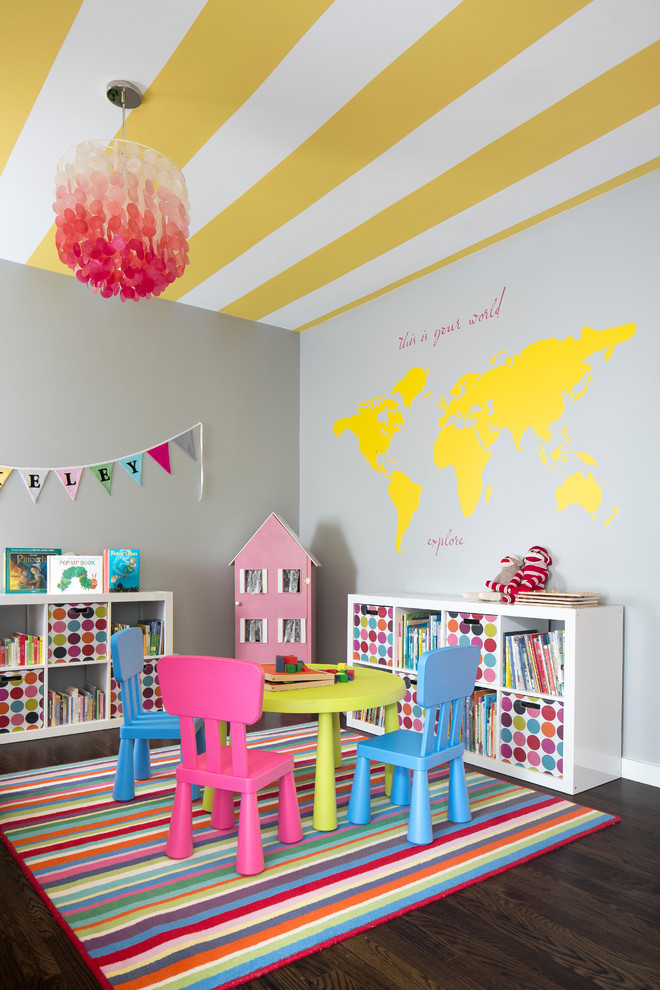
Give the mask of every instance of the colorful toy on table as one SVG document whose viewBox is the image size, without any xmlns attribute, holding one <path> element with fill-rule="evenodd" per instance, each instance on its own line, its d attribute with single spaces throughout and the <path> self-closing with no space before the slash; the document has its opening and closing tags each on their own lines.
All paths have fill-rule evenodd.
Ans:
<svg viewBox="0 0 660 990">
<path fill-rule="evenodd" d="M 334 675 L 334 683 L 347 683 L 354 680 L 354 670 L 348 669 L 346 663 L 341 663 L 335 668 L 323 668 L 327 673 Z"/>
<path fill-rule="evenodd" d="M 267 690 L 282 690 L 286 688 L 299 687 L 326 686 L 330 684 L 345 683 L 353 681 L 355 675 L 353 670 L 348 668 L 346 663 L 341 663 L 332 668 L 310 667 L 301 660 L 293 656 L 276 655 L 276 666 L 264 665 Z"/>
<path fill-rule="evenodd" d="M 265 689 L 270 691 L 283 690 L 288 690 L 313 687 L 327 686 L 335 683 L 332 675 L 322 670 L 312 668 L 294 656 L 288 656 L 276 655 L 276 664 L 268 664 L 262 665 L 265 673 Z"/>
<path fill-rule="evenodd" d="M 309 668 L 305 665 L 303 661 L 292 655 L 276 655 L 276 673 L 288 673 L 309 672 Z"/>
</svg>

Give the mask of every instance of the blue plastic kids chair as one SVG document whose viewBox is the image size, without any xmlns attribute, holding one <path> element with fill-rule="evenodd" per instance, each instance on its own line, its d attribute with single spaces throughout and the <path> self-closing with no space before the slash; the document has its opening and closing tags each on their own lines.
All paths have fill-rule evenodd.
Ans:
<svg viewBox="0 0 660 990">
<path fill-rule="evenodd" d="M 474 689 L 480 655 L 478 646 L 450 646 L 422 653 L 418 664 L 417 701 L 426 711 L 423 732 L 401 729 L 357 743 L 357 761 L 348 809 L 348 821 L 354 824 L 367 824 L 370 820 L 370 760 L 394 766 L 391 801 L 398 806 L 410 805 L 407 837 L 409 842 L 420 845 L 429 844 L 433 839 L 428 773 L 439 766 L 449 763 L 448 819 L 459 824 L 472 819 L 463 762 L 464 743 L 460 739 L 465 699 Z M 410 770 L 413 774 L 411 794 Z"/>
<path fill-rule="evenodd" d="M 114 801 L 131 801 L 135 795 L 134 780 L 148 780 L 151 774 L 149 740 L 181 740 L 180 724 L 177 716 L 161 711 L 143 711 L 140 678 L 144 665 L 144 644 L 142 630 L 138 627 L 130 627 L 113 634 L 111 638 L 111 653 L 114 679 L 120 684 L 122 709 L 124 722 L 120 729 L 120 743 L 113 792 Z M 205 746 L 203 721 L 198 721 L 199 751 L 204 751 Z M 199 787 L 194 787 L 193 797 L 198 798 L 201 792 Z"/>
</svg>

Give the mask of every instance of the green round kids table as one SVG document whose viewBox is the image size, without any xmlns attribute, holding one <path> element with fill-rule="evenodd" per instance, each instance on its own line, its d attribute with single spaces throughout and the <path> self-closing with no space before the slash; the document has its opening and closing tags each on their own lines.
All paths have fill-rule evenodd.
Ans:
<svg viewBox="0 0 660 990">
<path fill-rule="evenodd" d="M 313 819 L 313 826 L 316 830 L 331 831 L 337 828 L 337 817 L 335 779 L 335 767 L 341 766 L 341 754 L 339 713 L 385 706 L 385 731 L 392 731 L 398 728 L 397 702 L 404 697 L 406 688 L 402 678 L 381 668 L 354 667 L 355 676 L 352 681 L 326 686 L 280 691 L 264 691 L 263 712 L 310 714 L 318 714 L 318 724 Z M 387 767 L 385 781 L 387 794 L 391 790 L 392 767 Z M 318 669 L 333 665 L 318 664 Z"/>
</svg>

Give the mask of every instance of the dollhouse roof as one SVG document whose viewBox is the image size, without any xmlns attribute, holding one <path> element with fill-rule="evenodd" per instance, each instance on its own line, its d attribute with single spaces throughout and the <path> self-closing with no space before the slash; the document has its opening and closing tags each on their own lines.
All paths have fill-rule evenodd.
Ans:
<svg viewBox="0 0 660 990">
<path fill-rule="evenodd" d="M 309 550 L 309 549 L 302 544 L 298 536 L 284 520 L 280 516 L 275 513 L 271 514 L 229 563 L 229 566 L 233 566 L 237 558 L 267 524 L 270 519 L 275 519 L 297 544 L 316 567 L 322 565 Z"/>
</svg>

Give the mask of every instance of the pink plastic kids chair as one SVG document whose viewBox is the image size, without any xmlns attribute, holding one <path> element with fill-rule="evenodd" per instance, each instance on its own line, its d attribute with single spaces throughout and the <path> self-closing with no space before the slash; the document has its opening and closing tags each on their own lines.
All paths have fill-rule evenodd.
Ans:
<svg viewBox="0 0 660 990">
<path fill-rule="evenodd" d="M 188 858 L 193 853 L 191 784 L 214 788 L 211 823 L 214 828 L 225 831 L 235 827 L 233 793 L 241 793 L 236 866 L 237 872 L 246 876 L 263 872 L 264 864 L 257 796 L 260 789 L 279 779 L 278 839 L 285 843 L 296 843 L 303 837 L 293 773 L 293 756 L 246 746 L 246 726 L 256 723 L 263 712 L 264 670 L 257 662 L 215 657 L 174 655 L 162 657 L 157 664 L 164 706 L 172 714 L 180 717 L 182 761 L 176 770 L 176 789 L 166 848 L 167 856 L 176 859 Z M 207 752 L 199 753 L 195 742 L 194 716 L 204 719 Z M 220 722 L 230 723 L 230 745 L 223 745 L 220 741 Z"/>
</svg>

